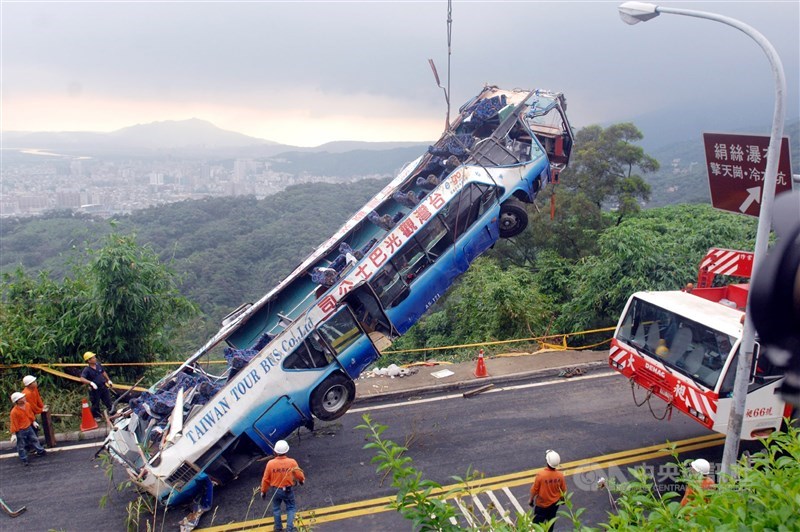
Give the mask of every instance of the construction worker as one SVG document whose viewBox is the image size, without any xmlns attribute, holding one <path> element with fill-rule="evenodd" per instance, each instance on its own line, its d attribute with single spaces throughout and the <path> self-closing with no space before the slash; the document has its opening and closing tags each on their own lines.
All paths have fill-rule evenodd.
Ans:
<svg viewBox="0 0 800 532">
<path fill-rule="evenodd" d="M 11 396 L 11 400 L 14 405 L 10 413 L 10 430 L 12 434 L 11 440 L 12 444 L 16 443 L 17 451 L 22 462 L 25 467 L 29 465 L 26 448 L 29 444 L 34 450 L 34 454 L 38 456 L 44 456 L 46 452 L 39 442 L 34 430 L 38 425 L 32 412 L 26 401 L 25 394 L 18 392 L 14 392 Z"/>
<path fill-rule="evenodd" d="M 282 531 L 281 503 L 284 503 L 287 515 L 287 531 L 291 532 L 295 530 L 293 525 L 296 508 L 293 487 L 296 483 L 303 484 L 305 480 L 304 474 L 295 460 L 286 456 L 289 450 L 288 442 L 280 439 L 274 446 L 275 457 L 267 463 L 261 482 L 261 498 L 265 500 L 266 494 L 270 487 L 275 488 L 273 499 L 274 531 Z"/>
<path fill-rule="evenodd" d="M 84 361 L 87 362 L 87 366 L 83 368 L 80 378 L 81 382 L 89 386 L 89 395 L 91 402 L 91 412 L 96 420 L 101 419 L 100 404 L 102 403 L 111 414 L 112 412 L 112 403 L 109 390 L 113 385 L 112 381 L 99 362 L 95 353 L 88 351 L 83 354 Z"/>
<path fill-rule="evenodd" d="M 38 415 L 47 410 L 47 406 L 44 404 L 39 391 L 35 376 L 28 375 L 23 378 L 23 383 L 24 387 L 22 391 L 26 398 L 26 402 L 34 415 Z"/>
<path fill-rule="evenodd" d="M 529 506 L 534 507 L 534 523 L 545 523 L 556 517 L 559 503 L 566 492 L 566 484 L 564 474 L 557 470 L 561 460 L 559 454 L 552 450 L 547 450 L 545 454 L 545 460 L 547 467 L 537 474 L 530 490 Z"/>
<path fill-rule="evenodd" d="M 702 477 L 700 484 L 701 489 L 704 490 L 712 489 L 716 484 L 710 475 L 710 465 L 708 461 L 701 458 L 693 461 L 690 465 L 692 469 Z M 681 501 L 681 506 L 685 506 L 693 496 L 695 492 L 693 488 L 687 485 L 683 499 Z"/>
<path fill-rule="evenodd" d="M 656 348 L 655 353 L 658 357 L 663 358 L 667 357 L 669 354 L 669 349 L 666 344 L 666 339 L 659 339 L 658 344 Z"/>
</svg>

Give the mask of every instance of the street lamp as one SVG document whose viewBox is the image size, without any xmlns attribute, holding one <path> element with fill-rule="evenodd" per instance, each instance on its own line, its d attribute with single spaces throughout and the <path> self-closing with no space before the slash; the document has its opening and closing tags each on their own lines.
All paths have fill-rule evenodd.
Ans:
<svg viewBox="0 0 800 532">
<path fill-rule="evenodd" d="M 775 192 L 781 140 L 784 124 L 784 106 L 786 87 L 785 75 L 780 58 L 772 45 L 763 35 L 753 28 L 735 19 L 712 13 L 678 8 L 664 7 L 648 3 L 631 1 L 621 4 L 618 9 L 620 16 L 624 22 L 631 25 L 652 19 L 663 13 L 682 15 L 711 20 L 723 23 L 738 29 L 754 40 L 762 48 L 770 62 L 775 82 L 775 101 L 772 128 L 767 154 L 767 159 L 755 245 L 753 267 L 754 274 L 766 252 L 770 230 L 772 206 Z M 748 295 L 745 319 L 740 347 L 731 409 L 722 462 L 722 473 L 729 474 L 738 454 L 747 390 L 755 340 L 755 333 L 751 317 L 750 295 Z"/>
</svg>

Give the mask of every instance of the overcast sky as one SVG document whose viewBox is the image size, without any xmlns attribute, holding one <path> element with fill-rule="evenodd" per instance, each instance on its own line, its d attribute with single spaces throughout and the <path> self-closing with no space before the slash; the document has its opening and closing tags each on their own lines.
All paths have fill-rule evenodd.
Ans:
<svg viewBox="0 0 800 532">
<path fill-rule="evenodd" d="M 2 131 L 110 131 L 138 123 L 198 117 L 225 129 L 284 143 L 310 146 L 333 140 L 430 140 L 440 136 L 446 113 L 443 94 L 436 86 L 426 60 L 433 57 L 444 83 L 447 63 L 446 0 L 381 2 L 278 2 L 220 3 L 2 2 Z M 745 34 L 717 22 L 667 15 L 632 27 L 621 22 L 615 2 L 457 1 L 453 2 L 451 98 L 455 109 L 489 83 L 504 87 L 543 88 L 565 92 L 573 126 L 625 120 L 664 110 L 680 114 L 682 105 L 704 103 L 730 105 L 730 112 L 754 106 L 765 109 L 764 123 L 770 123 L 775 83 L 765 54 Z M 715 12 L 744 21 L 761 32 L 777 49 L 786 71 L 790 120 L 797 119 L 800 53 L 800 1 L 672 2 L 663 5 Z"/>
</svg>

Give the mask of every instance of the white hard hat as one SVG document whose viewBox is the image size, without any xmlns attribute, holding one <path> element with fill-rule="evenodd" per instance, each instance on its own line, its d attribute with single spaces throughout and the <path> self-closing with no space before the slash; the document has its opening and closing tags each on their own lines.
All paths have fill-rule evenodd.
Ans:
<svg viewBox="0 0 800 532">
<path fill-rule="evenodd" d="M 11 394 L 11 400 L 14 404 L 15 403 L 21 399 L 25 398 L 24 394 L 19 392 L 15 392 Z"/>
<path fill-rule="evenodd" d="M 691 467 L 697 472 L 703 475 L 708 475 L 710 472 L 710 465 L 708 461 L 701 458 L 702 459 L 697 459 L 691 462 Z"/>
<path fill-rule="evenodd" d="M 36 381 L 35 377 L 31 375 L 28 375 L 24 377 L 22 382 L 24 386 L 27 386 L 31 384 Z"/>
<path fill-rule="evenodd" d="M 555 451 L 551 450 L 547 450 L 545 455 L 545 459 L 548 466 L 555 469 L 560 465 L 561 459 L 559 454 Z"/>
<path fill-rule="evenodd" d="M 288 453 L 289 449 L 289 447 L 288 443 L 284 440 L 280 440 L 275 443 L 274 449 L 275 453 L 281 455 Z"/>
</svg>

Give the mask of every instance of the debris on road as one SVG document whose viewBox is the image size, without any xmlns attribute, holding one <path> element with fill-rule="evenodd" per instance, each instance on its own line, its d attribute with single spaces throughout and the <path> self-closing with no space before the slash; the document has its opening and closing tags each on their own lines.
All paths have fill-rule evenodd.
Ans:
<svg viewBox="0 0 800 532">
<path fill-rule="evenodd" d="M 479 388 L 465 392 L 462 394 L 464 398 L 469 398 L 494 388 L 494 384 L 489 384 Z"/>
</svg>

